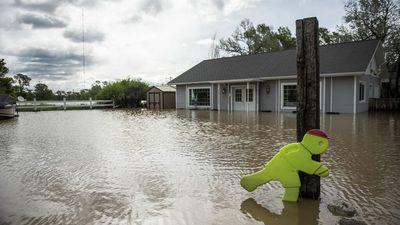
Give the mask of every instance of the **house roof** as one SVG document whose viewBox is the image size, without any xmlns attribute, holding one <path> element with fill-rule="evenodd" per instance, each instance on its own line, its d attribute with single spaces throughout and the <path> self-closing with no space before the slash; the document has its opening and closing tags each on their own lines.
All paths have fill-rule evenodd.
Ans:
<svg viewBox="0 0 400 225">
<path fill-rule="evenodd" d="M 153 86 L 149 88 L 146 92 L 152 89 L 152 88 L 156 88 L 163 92 L 176 92 L 176 89 L 174 87 L 168 86 Z"/>
<path fill-rule="evenodd" d="M 255 54 L 251 55 L 220 58 L 216 59 L 204 60 L 168 83 L 173 84 L 230 80 L 253 79 L 258 79 L 272 77 L 276 77 L 295 76 L 297 72 L 296 63 L 296 49 L 291 49 L 276 52 Z M 344 43 L 320 46 L 320 74 L 352 73 L 353 72 L 364 72 L 373 56 L 379 42 L 379 40 L 369 40 L 367 41 L 348 42 Z"/>
</svg>

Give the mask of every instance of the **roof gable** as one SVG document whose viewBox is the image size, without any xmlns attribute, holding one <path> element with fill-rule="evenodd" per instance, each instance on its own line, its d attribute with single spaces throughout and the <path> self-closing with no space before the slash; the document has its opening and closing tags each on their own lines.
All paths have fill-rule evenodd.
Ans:
<svg viewBox="0 0 400 225">
<path fill-rule="evenodd" d="M 171 81 L 170 84 L 197 82 L 203 82 L 225 80 L 248 79 L 253 79 L 270 77 L 289 76 L 295 76 L 297 72 L 296 63 L 296 49 L 292 49 L 282 51 L 241 56 L 237 56 L 207 60 L 201 62 Z M 369 40 L 365 41 L 349 42 L 337 44 L 320 46 L 320 74 L 348 73 L 355 72 L 364 72 L 366 69 L 380 40 Z"/>
<path fill-rule="evenodd" d="M 176 89 L 174 87 L 168 86 L 153 86 L 149 88 L 146 92 L 151 91 L 153 88 L 157 89 L 162 92 L 176 92 Z"/>
</svg>

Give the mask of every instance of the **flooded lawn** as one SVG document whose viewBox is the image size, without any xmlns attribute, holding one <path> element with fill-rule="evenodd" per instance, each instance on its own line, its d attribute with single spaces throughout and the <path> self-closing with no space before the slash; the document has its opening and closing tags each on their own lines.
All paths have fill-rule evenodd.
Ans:
<svg viewBox="0 0 400 225">
<path fill-rule="evenodd" d="M 268 113 L 253 114 L 200 111 L 170 111 L 166 112 L 112 111 L 93 110 L 89 111 L 60 111 L 29 113 L 21 113 L 19 118 L 0 122 L 0 224 L 200 224 L 334 224 L 340 219 L 328 212 L 327 203 L 345 200 L 357 209 L 360 218 L 371 224 L 400 224 L 400 114 L 387 113 L 351 115 L 321 115 L 321 127 L 333 138 L 330 149 L 322 157 L 322 162 L 332 170 L 330 176 L 322 179 L 321 201 L 303 200 L 298 203 L 282 203 L 281 198 L 283 188 L 276 182 L 264 186 L 251 193 L 241 188 L 239 182 L 242 176 L 260 169 L 283 145 L 295 141 L 295 115 Z"/>
</svg>

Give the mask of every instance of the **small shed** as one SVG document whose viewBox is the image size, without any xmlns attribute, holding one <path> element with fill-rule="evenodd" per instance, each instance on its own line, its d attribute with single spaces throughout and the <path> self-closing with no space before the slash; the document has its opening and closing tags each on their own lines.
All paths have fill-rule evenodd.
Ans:
<svg viewBox="0 0 400 225">
<path fill-rule="evenodd" d="M 168 86 L 153 86 L 146 92 L 147 100 L 147 108 L 150 109 L 175 109 L 176 105 L 176 97 L 175 99 L 176 90 L 174 87 Z"/>
</svg>

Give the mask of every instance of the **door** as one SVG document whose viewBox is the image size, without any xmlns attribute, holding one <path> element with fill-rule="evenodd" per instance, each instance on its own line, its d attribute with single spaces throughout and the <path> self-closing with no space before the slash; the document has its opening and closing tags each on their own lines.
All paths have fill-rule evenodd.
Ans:
<svg viewBox="0 0 400 225">
<path fill-rule="evenodd" d="M 160 93 L 156 92 L 150 92 L 149 95 L 149 109 L 160 109 Z"/>
<path fill-rule="evenodd" d="M 255 91 L 254 85 L 250 85 L 248 90 L 245 85 L 241 85 L 243 86 L 233 86 L 232 89 L 232 94 L 233 110 L 236 111 L 255 111 Z"/>
</svg>

